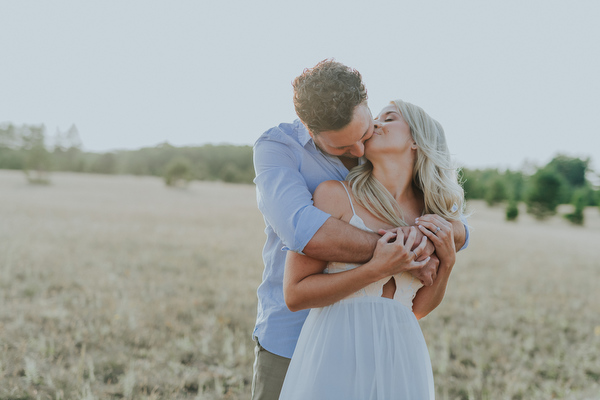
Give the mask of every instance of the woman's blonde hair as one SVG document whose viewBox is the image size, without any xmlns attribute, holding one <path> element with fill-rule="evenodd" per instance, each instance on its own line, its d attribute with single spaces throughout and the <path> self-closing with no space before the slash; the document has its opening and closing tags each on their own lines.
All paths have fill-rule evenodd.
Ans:
<svg viewBox="0 0 600 400">
<path fill-rule="evenodd" d="M 442 126 L 419 107 L 401 100 L 390 102 L 395 105 L 409 126 L 413 140 L 417 145 L 416 156 L 413 171 L 413 185 L 423 193 L 424 201 L 424 214 L 436 214 L 450 221 L 458 220 L 464 209 L 464 191 L 458 181 L 458 170 L 452 162 Z M 367 162 L 352 169 L 346 179 L 351 187 L 352 193 L 357 202 L 378 218 L 396 226 L 408 226 L 404 220 L 402 211 L 393 196 L 372 174 L 373 166 L 371 162 Z"/>
</svg>

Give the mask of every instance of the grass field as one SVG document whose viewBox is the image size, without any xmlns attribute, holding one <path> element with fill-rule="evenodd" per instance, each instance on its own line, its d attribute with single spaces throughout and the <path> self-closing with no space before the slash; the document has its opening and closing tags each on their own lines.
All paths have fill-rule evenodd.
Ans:
<svg viewBox="0 0 600 400">
<path fill-rule="evenodd" d="M 256 290 L 262 274 L 263 219 L 256 208 L 254 186 L 201 182 L 192 183 L 188 189 L 168 189 L 158 178 L 54 173 L 51 186 L 28 186 L 22 173 L 0 170 L 0 399 L 249 399 L 254 345 L 250 338 L 256 310 Z M 439 308 L 420 322 L 430 350 L 439 399 L 600 399 L 600 217 L 598 208 L 586 210 L 586 227 L 573 227 L 558 216 L 542 224 L 522 213 L 517 223 L 504 223 L 503 208 L 491 208 L 472 202 L 472 237 L 469 249 L 459 254 L 445 300 Z"/>
</svg>

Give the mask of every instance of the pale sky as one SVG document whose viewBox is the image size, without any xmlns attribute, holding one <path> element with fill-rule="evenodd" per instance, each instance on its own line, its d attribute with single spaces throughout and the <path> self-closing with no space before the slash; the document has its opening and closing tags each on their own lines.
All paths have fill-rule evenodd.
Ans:
<svg viewBox="0 0 600 400">
<path fill-rule="evenodd" d="M 0 0 L 0 123 L 45 124 L 49 135 L 76 124 L 86 151 L 103 151 L 154 146 L 166 141 L 174 145 L 252 144 L 265 129 L 294 119 L 291 81 L 305 69 L 328 57 L 360 70 L 368 90 L 370 107 L 375 115 L 392 99 L 399 98 L 421 106 L 444 126 L 452 154 L 464 167 L 520 167 L 525 161 L 542 166 L 559 152 L 572 156 L 592 158 L 592 164 L 600 173 L 600 1 L 505 0 L 501 1 L 345 1 L 303 0 L 158 1 Z"/>
</svg>

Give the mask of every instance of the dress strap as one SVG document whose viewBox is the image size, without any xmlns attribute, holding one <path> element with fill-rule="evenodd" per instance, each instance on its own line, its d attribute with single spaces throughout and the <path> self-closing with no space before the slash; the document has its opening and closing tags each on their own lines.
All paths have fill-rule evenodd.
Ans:
<svg viewBox="0 0 600 400">
<path fill-rule="evenodd" d="M 340 183 L 344 188 L 348 196 L 353 213 L 353 215 L 356 215 L 352 200 L 347 188 L 343 181 L 339 181 Z"/>
</svg>

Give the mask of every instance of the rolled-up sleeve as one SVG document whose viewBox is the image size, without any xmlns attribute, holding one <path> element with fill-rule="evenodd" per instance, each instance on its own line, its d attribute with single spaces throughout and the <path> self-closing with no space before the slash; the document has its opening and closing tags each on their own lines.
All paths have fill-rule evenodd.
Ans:
<svg viewBox="0 0 600 400">
<path fill-rule="evenodd" d="M 461 215 L 460 219 L 463 224 L 464 224 L 465 230 L 465 242 L 464 244 L 459 251 L 466 249 L 468 247 L 470 238 L 470 233 L 469 228 L 466 217 L 463 215 Z"/>
<path fill-rule="evenodd" d="M 316 232 L 330 216 L 330 215 L 313 206 L 312 195 L 300 170 L 301 161 L 298 157 L 286 144 L 271 140 L 259 140 L 254 147 L 254 164 L 256 175 L 255 182 L 257 190 L 257 199 L 258 207 L 268 223 L 287 248 L 300 253 Z"/>
</svg>

